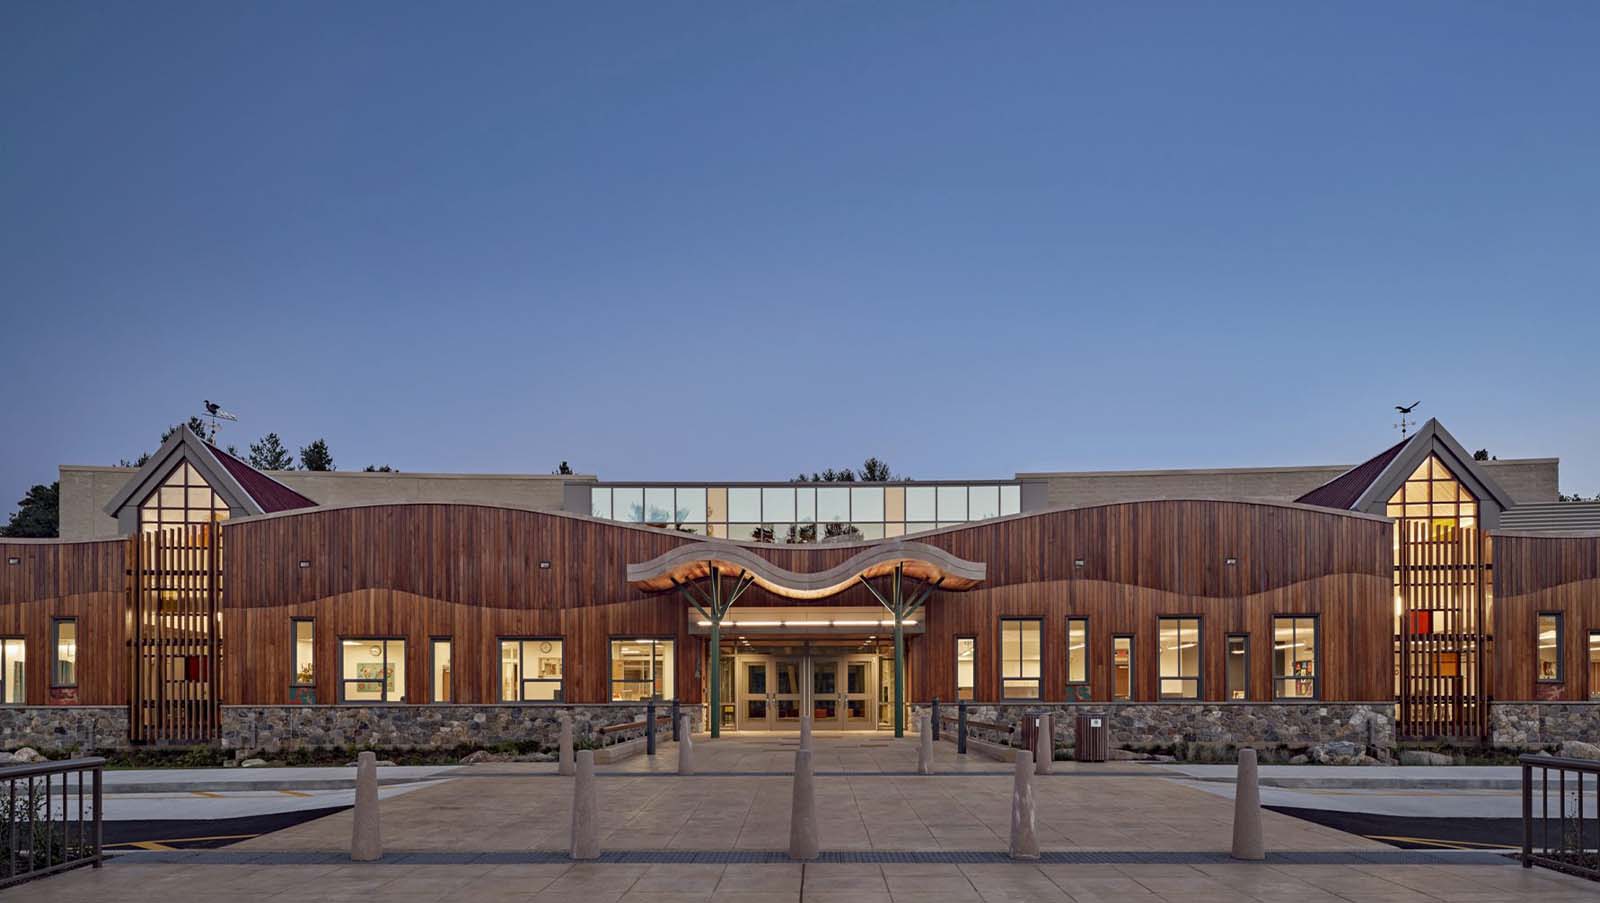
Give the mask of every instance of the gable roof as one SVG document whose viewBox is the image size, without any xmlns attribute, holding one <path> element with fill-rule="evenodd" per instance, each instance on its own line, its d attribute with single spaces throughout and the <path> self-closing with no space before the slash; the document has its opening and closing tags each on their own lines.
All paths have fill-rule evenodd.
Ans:
<svg viewBox="0 0 1600 903">
<path fill-rule="evenodd" d="M 1339 509 L 1350 509 L 1404 448 L 1417 437 L 1413 436 L 1406 438 L 1375 456 L 1297 498 L 1295 502 Z"/>
<path fill-rule="evenodd" d="M 206 450 L 226 469 L 257 504 L 263 513 L 273 513 L 281 511 L 315 507 L 318 503 L 290 488 L 266 473 L 213 445 L 206 444 Z"/>
<path fill-rule="evenodd" d="M 107 503 L 103 510 L 114 518 L 127 505 L 140 503 L 170 473 L 180 460 L 187 461 L 230 507 L 252 515 L 315 506 L 317 503 L 235 457 L 209 444 L 184 425 L 179 427 Z"/>
<path fill-rule="evenodd" d="M 1348 510 L 1376 510 L 1387 502 L 1405 481 L 1430 455 L 1437 454 L 1448 470 L 1481 501 L 1493 503 L 1502 511 L 1514 507 L 1515 501 L 1473 461 L 1471 456 L 1435 418 L 1430 418 L 1416 433 L 1374 457 L 1300 497 L 1297 502 Z"/>
</svg>

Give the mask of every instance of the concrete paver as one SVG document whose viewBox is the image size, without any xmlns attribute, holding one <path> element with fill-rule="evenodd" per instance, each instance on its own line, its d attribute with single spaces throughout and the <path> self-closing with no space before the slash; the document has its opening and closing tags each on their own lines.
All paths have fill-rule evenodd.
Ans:
<svg viewBox="0 0 1600 903">
<path fill-rule="evenodd" d="M 1268 851 L 1345 851 L 1342 864 L 1207 861 L 1030 863 L 933 861 L 852 863 L 539 862 L 423 864 L 395 861 L 399 851 L 523 854 L 566 847 L 573 779 L 546 775 L 544 766 L 477 766 L 381 803 L 387 862 L 290 864 L 284 851 L 347 851 L 352 817 L 343 812 L 228 847 L 241 856 L 274 850 L 264 863 L 153 861 L 128 856 L 99 870 L 80 870 L 7 891 L 0 898 L 85 903 L 110 899 L 170 903 L 330 900 L 581 900 L 585 903 L 672 901 L 833 901 L 1136 901 L 1419 901 L 1425 903 L 1538 899 L 1544 903 L 1600 899 L 1600 885 L 1542 870 L 1524 870 L 1511 864 L 1396 864 L 1359 862 L 1355 855 L 1393 848 L 1269 811 L 1264 818 Z M 936 748 L 936 776 L 913 776 L 917 755 L 914 739 L 817 735 L 819 826 L 824 850 L 936 853 L 1005 850 L 1012 778 L 1003 763 L 959 760 L 948 743 Z M 676 761 L 669 743 L 656 761 L 636 760 L 603 769 L 599 784 L 603 849 L 714 851 L 725 859 L 738 851 L 784 850 L 787 840 L 793 737 L 724 738 L 696 749 L 702 773 L 688 778 L 662 774 Z M 1231 804 L 1226 797 L 1150 771 L 1130 773 L 1125 766 L 1061 764 L 1058 775 L 1038 777 L 1040 845 L 1046 851 L 1143 851 L 1149 854 L 1226 851 L 1230 837 Z"/>
</svg>

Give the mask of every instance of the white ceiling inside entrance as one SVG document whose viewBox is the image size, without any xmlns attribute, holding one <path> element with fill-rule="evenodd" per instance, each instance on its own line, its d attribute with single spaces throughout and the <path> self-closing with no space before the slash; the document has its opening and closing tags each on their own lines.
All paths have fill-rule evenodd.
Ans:
<svg viewBox="0 0 1600 903">
<path fill-rule="evenodd" d="M 728 637 L 732 633 L 748 635 L 788 635 L 807 634 L 870 635 L 892 630 L 894 622 L 888 611 L 881 607 L 747 607 L 735 605 L 722 623 L 723 636 Z M 696 635 L 710 635 L 711 623 L 692 607 L 685 610 L 690 633 Z M 906 634 L 920 634 L 926 630 L 920 616 L 903 622 Z"/>
</svg>

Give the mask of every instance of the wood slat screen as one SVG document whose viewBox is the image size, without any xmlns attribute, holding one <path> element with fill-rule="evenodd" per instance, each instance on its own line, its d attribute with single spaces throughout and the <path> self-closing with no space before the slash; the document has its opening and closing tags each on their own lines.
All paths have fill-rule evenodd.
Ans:
<svg viewBox="0 0 1600 903">
<path fill-rule="evenodd" d="M 1410 739 L 1481 738 L 1488 732 L 1486 668 L 1488 612 L 1485 538 L 1473 527 L 1438 526 L 1424 520 L 1408 520 L 1396 525 L 1401 537 L 1398 550 L 1396 590 L 1400 608 L 1397 628 L 1399 729 L 1402 736 Z"/>
<path fill-rule="evenodd" d="M 130 740 L 149 743 L 190 743 L 214 740 L 219 736 L 220 558 L 222 553 L 221 530 L 214 525 L 202 524 L 137 535 L 129 539 L 128 633 L 130 697 Z"/>
</svg>

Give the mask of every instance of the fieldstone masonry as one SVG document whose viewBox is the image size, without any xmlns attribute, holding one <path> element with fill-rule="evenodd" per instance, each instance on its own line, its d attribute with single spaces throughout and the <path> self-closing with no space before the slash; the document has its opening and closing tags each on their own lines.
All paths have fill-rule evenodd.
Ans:
<svg viewBox="0 0 1600 903">
<path fill-rule="evenodd" d="M 1494 746 L 1502 749 L 1523 750 L 1559 746 L 1563 741 L 1575 740 L 1600 744 L 1600 703 L 1590 702 L 1550 703 L 1519 703 L 1493 703 L 1489 709 Z"/>
<path fill-rule="evenodd" d="M 0 749 L 9 751 L 28 746 L 50 754 L 70 752 L 86 755 L 101 751 L 123 750 L 129 748 L 128 708 L 119 706 L 0 706 Z"/>
</svg>

